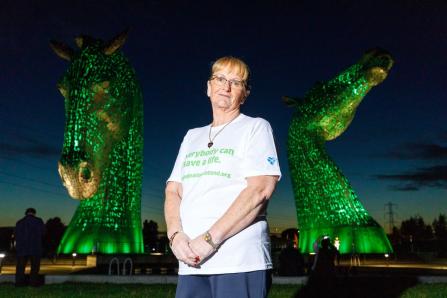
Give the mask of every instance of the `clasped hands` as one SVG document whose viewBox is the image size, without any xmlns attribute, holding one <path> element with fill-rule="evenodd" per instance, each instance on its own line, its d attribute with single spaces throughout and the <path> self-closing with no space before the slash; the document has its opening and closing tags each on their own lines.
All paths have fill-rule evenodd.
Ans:
<svg viewBox="0 0 447 298">
<path fill-rule="evenodd" d="M 173 239 L 171 248 L 174 254 L 178 260 L 188 265 L 193 267 L 197 267 L 207 258 L 215 251 L 212 246 L 204 240 L 204 233 L 191 240 L 188 235 L 183 232 L 179 232 L 179 234 Z"/>
</svg>

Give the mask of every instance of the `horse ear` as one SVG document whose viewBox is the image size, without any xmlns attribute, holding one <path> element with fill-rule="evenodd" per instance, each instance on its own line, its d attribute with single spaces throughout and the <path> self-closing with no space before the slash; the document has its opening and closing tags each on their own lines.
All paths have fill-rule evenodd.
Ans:
<svg viewBox="0 0 447 298">
<path fill-rule="evenodd" d="M 84 44 L 84 38 L 82 35 L 80 36 L 75 37 L 75 42 L 78 47 L 78 48 L 82 49 L 82 48 Z"/>
<path fill-rule="evenodd" d="M 50 41 L 50 46 L 56 54 L 56 55 L 65 60 L 70 61 L 71 61 L 74 52 L 70 47 L 63 43 L 56 41 L 52 41 L 54 40 Z"/>
<path fill-rule="evenodd" d="M 128 33 L 128 29 L 125 30 L 116 36 L 109 42 L 107 44 L 104 48 L 103 50 L 104 54 L 109 55 L 111 55 L 116 51 L 123 46 L 127 38 Z"/>
<path fill-rule="evenodd" d="M 288 107 L 295 107 L 297 106 L 299 101 L 300 101 L 299 99 L 286 96 L 282 96 L 282 100 L 284 104 Z"/>
</svg>

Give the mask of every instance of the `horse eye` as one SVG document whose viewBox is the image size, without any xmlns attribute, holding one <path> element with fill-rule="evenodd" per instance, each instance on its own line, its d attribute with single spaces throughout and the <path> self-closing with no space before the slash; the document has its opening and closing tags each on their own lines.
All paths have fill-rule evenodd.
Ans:
<svg viewBox="0 0 447 298">
<path fill-rule="evenodd" d="M 91 88 L 94 93 L 108 93 L 108 89 L 110 85 L 110 82 L 108 81 L 104 81 L 100 83 L 97 83 L 93 84 Z"/>
<path fill-rule="evenodd" d="M 93 84 L 91 89 L 92 89 L 94 100 L 96 102 L 98 102 L 104 100 L 104 99 L 109 92 L 110 81 L 104 81 L 100 83 Z"/>
</svg>

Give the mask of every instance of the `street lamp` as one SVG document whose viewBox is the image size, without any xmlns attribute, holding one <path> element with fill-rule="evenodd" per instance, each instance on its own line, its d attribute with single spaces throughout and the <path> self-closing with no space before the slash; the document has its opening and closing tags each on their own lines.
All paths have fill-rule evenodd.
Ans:
<svg viewBox="0 0 447 298">
<path fill-rule="evenodd" d="M 76 266 L 75 265 L 75 261 L 77 254 L 78 253 L 72 253 L 72 267 Z"/>
<path fill-rule="evenodd" d="M 5 253 L 0 253 L 0 274 L 1 276 L 2 268 L 2 262 L 6 255 Z"/>
</svg>

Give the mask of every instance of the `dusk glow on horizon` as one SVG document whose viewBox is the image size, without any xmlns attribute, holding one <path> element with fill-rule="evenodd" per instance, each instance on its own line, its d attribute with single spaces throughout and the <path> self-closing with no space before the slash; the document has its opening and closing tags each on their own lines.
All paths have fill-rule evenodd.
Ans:
<svg viewBox="0 0 447 298">
<path fill-rule="evenodd" d="M 244 4 L 211 6 L 183 2 L 175 5 L 152 1 L 78 1 L 69 4 L 58 1 L 36 2 L 16 1 L 4 6 L 0 13 L 1 37 L 0 60 L 1 69 L 0 80 L 0 226 L 13 226 L 29 206 L 35 208 L 44 221 L 58 215 L 67 226 L 80 202 L 70 198 L 58 175 L 58 161 L 62 153 L 66 123 L 63 99 L 56 86 L 68 67 L 68 62 L 57 57 L 48 45 L 50 40 L 62 41 L 76 49 L 75 36 L 86 35 L 107 40 L 129 27 L 128 39 L 121 50 L 135 71 L 143 95 L 144 129 L 143 170 L 141 218 L 157 222 L 160 230 L 166 230 L 163 216 L 164 186 L 175 161 L 181 140 L 188 129 L 209 124 L 212 118 L 209 100 L 206 95 L 206 86 L 212 61 L 224 55 L 233 55 L 246 61 L 252 72 L 251 93 L 241 111 L 248 116 L 261 117 L 269 121 L 275 134 L 280 164 L 283 175 L 269 204 L 268 216 L 271 232 L 279 232 L 297 225 L 295 206 L 287 157 L 287 136 L 293 111 L 281 101 L 282 96 L 301 98 L 317 83 L 329 80 L 358 60 L 366 50 L 379 47 L 391 52 L 395 63 L 384 83 L 370 91 L 360 105 L 350 126 L 340 137 L 326 143 L 328 154 L 346 177 L 367 212 L 388 232 L 387 202 L 394 203 L 395 225 L 411 216 L 420 215 L 429 224 L 440 214 L 447 214 L 447 93 L 446 88 L 447 66 L 447 4 L 408 3 L 404 6 L 390 2 L 339 4 Z"/>
</svg>

